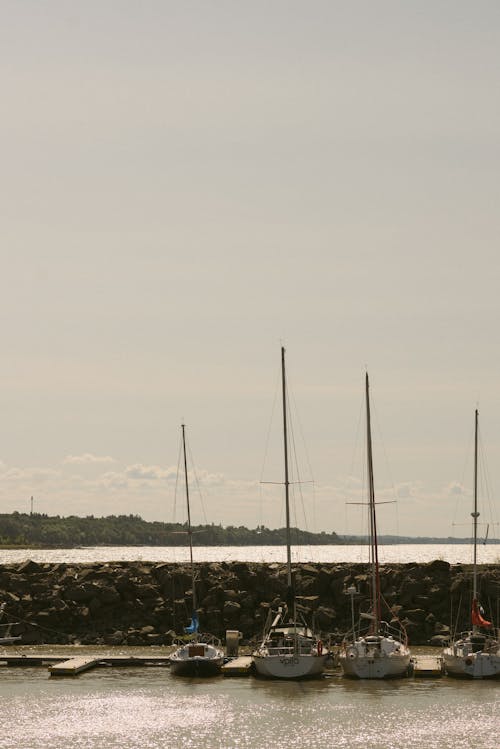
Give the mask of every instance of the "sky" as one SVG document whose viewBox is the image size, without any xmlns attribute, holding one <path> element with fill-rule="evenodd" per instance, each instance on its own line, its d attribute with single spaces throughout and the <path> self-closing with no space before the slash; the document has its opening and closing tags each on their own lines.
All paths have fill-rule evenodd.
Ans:
<svg viewBox="0 0 500 749">
<path fill-rule="evenodd" d="M 348 504 L 363 495 L 363 390 L 365 369 L 369 370 L 374 411 L 374 467 L 377 496 L 397 503 L 380 507 L 379 532 L 432 536 L 467 535 L 471 499 L 473 418 L 478 405 L 489 480 L 480 491 L 499 516 L 500 456 L 499 323 L 500 5 L 486 0 L 379 1 L 157 1 L 19 2 L 4 0 L 0 27 L 1 135 L 0 208 L 2 230 L 0 288 L 0 512 L 29 511 L 32 495 L 35 511 L 64 515 L 138 514 L 147 519 L 169 521 L 180 516 L 183 499 L 176 481 L 181 423 L 185 423 L 203 503 L 193 504 L 193 522 L 279 526 L 283 524 L 283 487 L 261 481 L 283 481 L 279 407 L 276 403 L 281 344 L 286 346 L 291 398 L 296 406 L 299 475 L 292 519 L 311 530 L 363 533 L 361 511 Z"/>
</svg>

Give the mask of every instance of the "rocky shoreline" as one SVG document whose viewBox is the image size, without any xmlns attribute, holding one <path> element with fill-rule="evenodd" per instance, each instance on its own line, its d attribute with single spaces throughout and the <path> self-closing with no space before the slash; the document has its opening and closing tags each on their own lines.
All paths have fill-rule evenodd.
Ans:
<svg viewBox="0 0 500 749">
<path fill-rule="evenodd" d="M 4 605 L 0 626 L 0 635 L 22 636 L 22 643 L 66 644 L 153 645 L 171 644 L 175 632 L 181 633 L 191 616 L 191 574 L 187 564 L 135 562 L 76 564 L 26 562 L 0 566 L 0 604 Z M 412 645 L 441 645 L 450 635 L 450 621 L 458 616 L 461 630 L 469 627 L 469 610 L 472 581 L 469 567 L 437 560 L 427 564 L 390 564 L 381 567 L 381 588 L 384 599 L 392 611 L 386 618 L 397 617 L 404 623 Z M 261 635 L 270 607 L 285 599 L 286 591 L 286 569 L 285 564 L 235 563 L 205 563 L 196 565 L 198 610 L 202 630 L 223 639 L 227 629 L 239 631 L 247 644 Z M 364 611 L 368 610 L 369 570 L 366 564 L 294 564 L 294 577 L 298 600 L 306 616 L 324 636 L 339 641 L 351 625 L 350 599 L 345 590 L 353 584 L 359 592 L 355 603 Z M 481 565 L 478 572 L 479 595 L 488 615 L 495 617 L 500 596 L 500 565 Z"/>
</svg>

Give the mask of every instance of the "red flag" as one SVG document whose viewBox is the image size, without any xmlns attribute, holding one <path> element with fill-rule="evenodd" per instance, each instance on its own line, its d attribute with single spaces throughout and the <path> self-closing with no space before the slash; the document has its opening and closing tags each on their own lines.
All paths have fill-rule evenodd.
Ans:
<svg viewBox="0 0 500 749">
<path fill-rule="evenodd" d="M 477 599 L 473 599 L 472 606 L 472 624 L 478 626 L 488 628 L 492 626 L 492 623 L 484 619 L 482 615 L 482 609 L 478 603 Z"/>
</svg>

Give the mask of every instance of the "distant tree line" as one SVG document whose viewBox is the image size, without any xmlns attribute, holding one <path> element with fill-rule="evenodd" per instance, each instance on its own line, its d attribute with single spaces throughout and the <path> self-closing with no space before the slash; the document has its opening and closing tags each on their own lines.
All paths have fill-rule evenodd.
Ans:
<svg viewBox="0 0 500 749">
<path fill-rule="evenodd" d="M 41 547 L 69 548 L 73 547 L 106 545 L 117 546 L 185 546 L 189 543 L 186 525 L 177 523 L 147 522 L 137 515 L 126 515 L 101 517 L 53 516 L 38 513 L 28 514 L 14 512 L 10 514 L 0 514 L 0 546 Z M 193 544 L 202 546 L 286 545 L 286 529 L 269 529 L 262 525 L 252 530 L 242 526 L 207 525 L 193 526 Z M 340 539 L 336 533 L 314 533 L 293 528 L 291 532 L 293 543 L 303 545 L 325 545 L 345 543 L 345 539 Z"/>
</svg>

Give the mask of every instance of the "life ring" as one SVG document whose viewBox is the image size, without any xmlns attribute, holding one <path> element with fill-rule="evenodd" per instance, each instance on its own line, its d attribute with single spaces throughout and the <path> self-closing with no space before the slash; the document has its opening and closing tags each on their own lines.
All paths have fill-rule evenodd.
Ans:
<svg viewBox="0 0 500 749">
<path fill-rule="evenodd" d="M 323 651 L 323 644 L 321 640 L 320 639 L 317 643 L 317 650 L 318 656 L 321 656 Z"/>
</svg>

